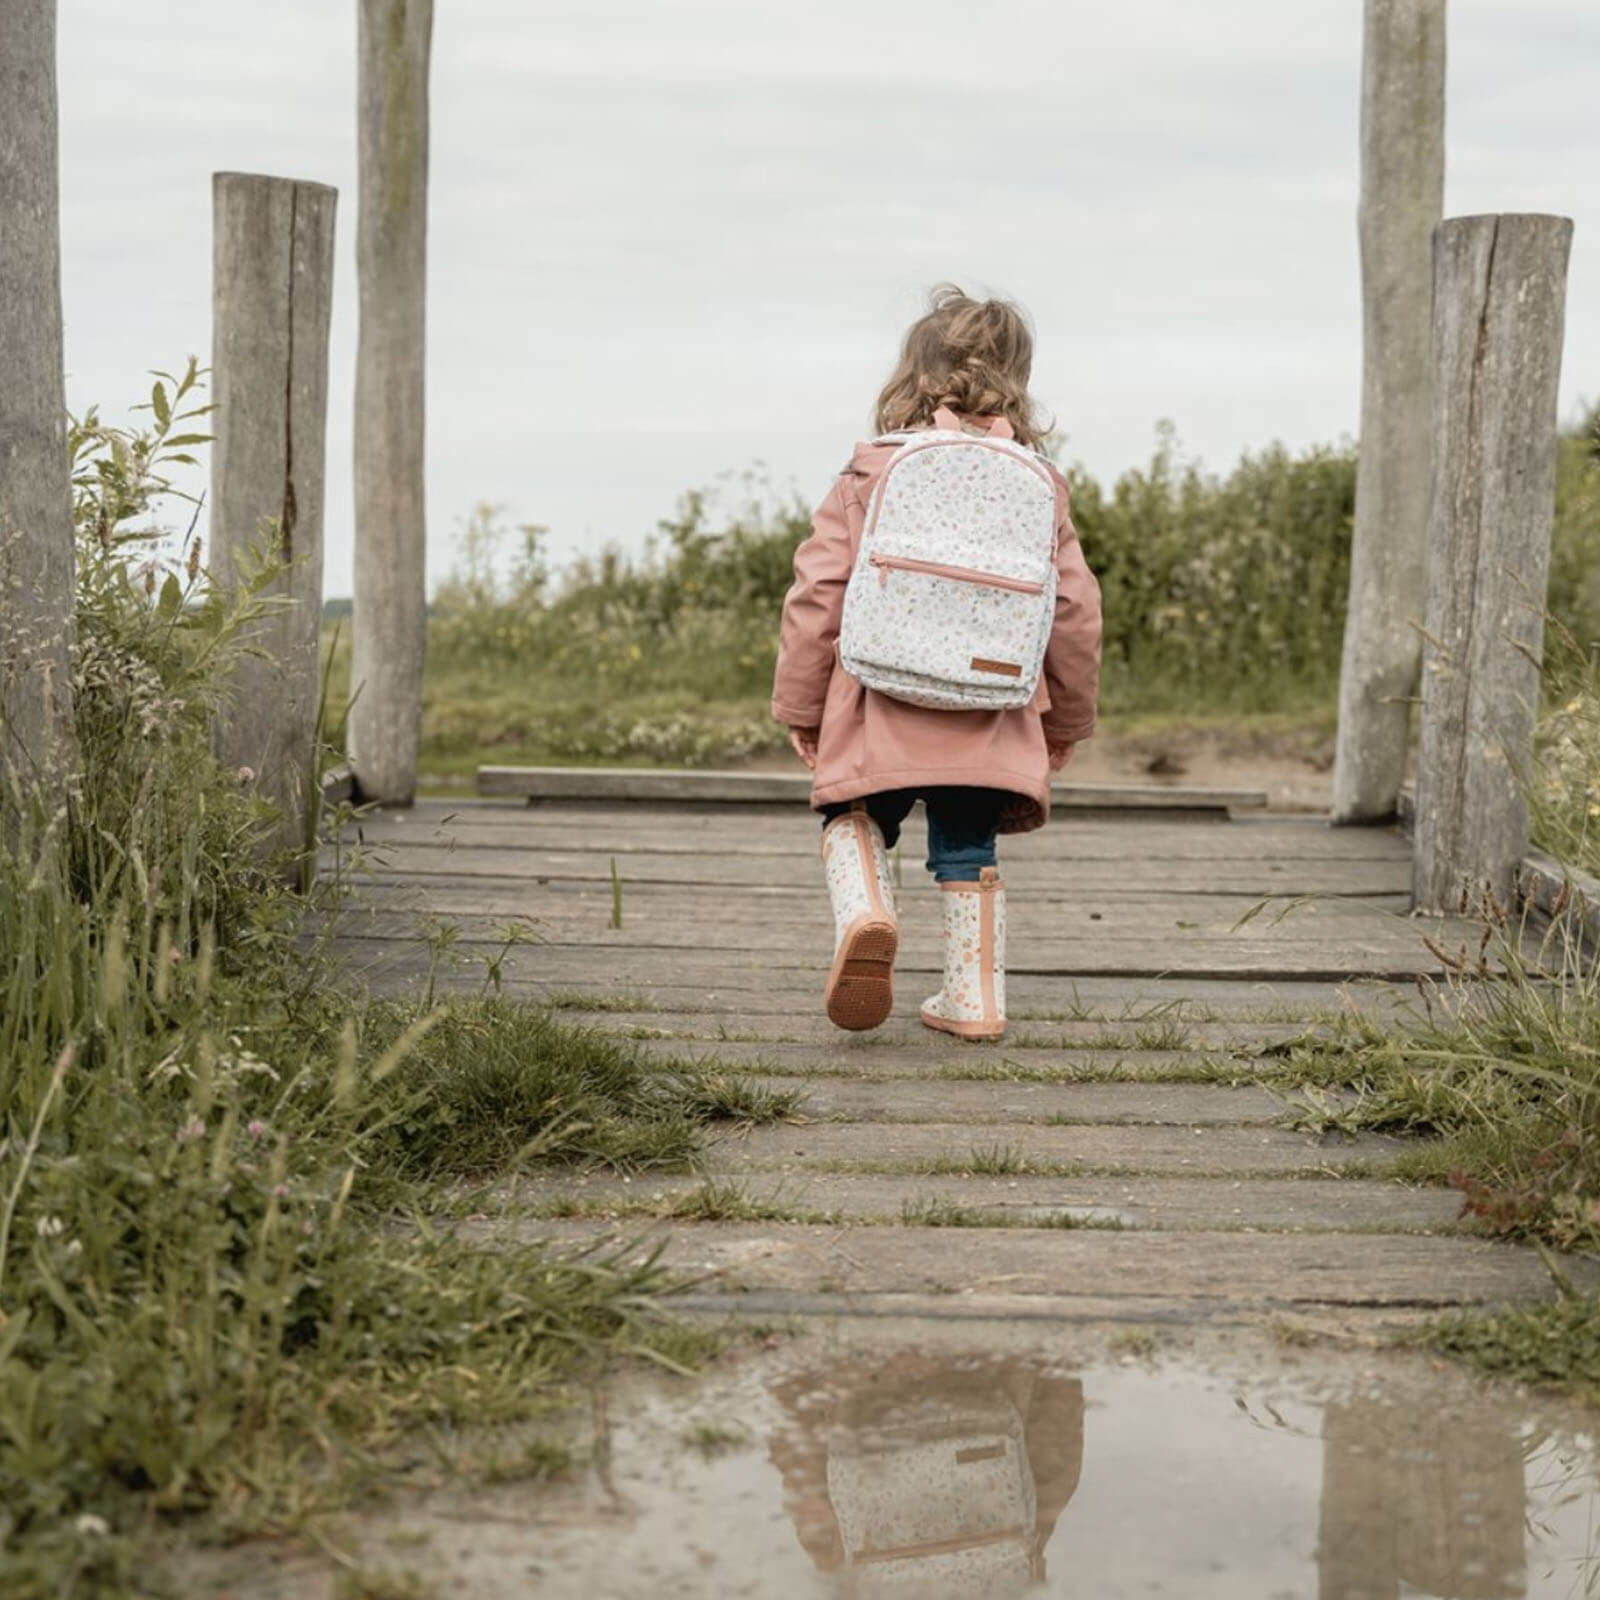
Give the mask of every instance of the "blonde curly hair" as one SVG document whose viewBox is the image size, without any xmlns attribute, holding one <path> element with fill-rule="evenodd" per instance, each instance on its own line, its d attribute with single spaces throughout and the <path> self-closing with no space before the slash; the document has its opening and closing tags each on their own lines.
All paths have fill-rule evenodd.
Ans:
<svg viewBox="0 0 1600 1600">
<path fill-rule="evenodd" d="M 879 395 L 875 416 L 878 432 L 888 433 L 931 424 L 936 410 L 942 406 L 967 416 L 1006 416 L 1019 442 L 1037 449 L 1051 431 L 1028 392 L 1034 341 L 1024 312 L 1014 303 L 1001 299 L 975 300 L 953 284 L 941 284 L 931 292 L 928 311 L 907 331 L 898 365 Z"/>
</svg>

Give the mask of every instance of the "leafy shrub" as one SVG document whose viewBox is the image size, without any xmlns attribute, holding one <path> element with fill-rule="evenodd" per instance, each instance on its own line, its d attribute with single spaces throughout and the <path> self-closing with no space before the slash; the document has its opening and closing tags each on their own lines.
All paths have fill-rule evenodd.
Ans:
<svg viewBox="0 0 1600 1600">
<path fill-rule="evenodd" d="M 438 594 L 430 625 L 424 740 L 430 767 L 452 767 L 494 748 L 542 759 L 709 764 L 782 748 L 766 716 L 782 598 L 790 580 L 793 550 L 810 527 L 805 507 L 748 480 L 733 498 L 693 492 L 641 559 L 611 550 L 551 575 L 538 528 L 503 529 L 491 507 L 479 507 L 462 534 L 462 561 Z M 1354 446 L 1316 447 L 1295 454 L 1278 445 L 1245 457 L 1221 479 L 1181 459 L 1174 431 L 1164 424 L 1149 464 L 1103 487 L 1080 467 L 1070 470 L 1075 521 L 1105 597 L 1103 704 L 1112 713 L 1211 711 L 1327 711 L 1336 697 L 1347 595 L 1356 465 Z M 1562 439 L 1550 595 L 1552 613 L 1575 637 L 1600 639 L 1600 475 L 1594 467 L 1592 418 Z"/>
<path fill-rule="evenodd" d="M 1106 624 L 1103 646 L 1103 700 L 1110 710 L 1186 708 L 1276 710 L 1331 697 L 1336 687 L 1348 580 L 1355 483 L 1354 447 L 1315 448 L 1295 457 L 1280 445 L 1244 458 L 1226 479 L 1211 478 L 1195 463 L 1179 463 L 1174 432 L 1164 426 L 1148 469 L 1123 473 L 1108 495 L 1083 472 L 1072 473 L 1074 518 L 1088 559 L 1101 584 Z"/>
</svg>

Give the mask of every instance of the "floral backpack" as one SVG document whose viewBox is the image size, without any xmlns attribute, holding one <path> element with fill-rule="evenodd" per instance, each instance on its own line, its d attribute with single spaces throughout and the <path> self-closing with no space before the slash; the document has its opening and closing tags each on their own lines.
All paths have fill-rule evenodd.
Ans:
<svg viewBox="0 0 1600 1600">
<path fill-rule="evenodd" d="M 933 429 L 886 435 L 879 442 L 897 445 L 872 494 L 856 563 L 846 590 L 839 643 L 842 667 L 867 687 L 899 700 L 937 709 L 1008 709 L 1028 705 L 1035 696 L 1053 621 L 1056 586 L 1056 492 L 1051 472 L 1036 453 L 1015 442 L 1003 418 L 985 435 L 968 434 L 949 410 L 936 411 Z"/>
</svg>

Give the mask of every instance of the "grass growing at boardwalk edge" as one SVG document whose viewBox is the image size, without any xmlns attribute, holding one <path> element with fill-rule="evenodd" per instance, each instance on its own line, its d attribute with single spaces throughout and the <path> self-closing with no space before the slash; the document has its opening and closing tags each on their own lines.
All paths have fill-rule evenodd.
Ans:
<svg viewBox="0 0 1600 1600">
<path fill-rule="evenodd" d="M 338 995 L 300 932 L 305 899 L 284 886 L 292 863 L 266 854 L 252 775 L 217 766 L 209 730 L 233 658 L 265 604 L 254 586 L 232 596 L 207 591 L 196 545 L 168 564 L 148 531 L 194 390 L 194 370 L 161 383 L 152 431 L 117 435 L 88 417 L 73 433 L 79 544 L 75 651 L 76 767 L 66 802 L 54 807 L 14 782 L 0 796 L 0 1589 L 11 1600 L 159 1592 L 151 1555 L 172 1534 L 223 1537 L 294 1527 L 393 1473 L 409 1429 L 509 1422 L 539 1412 L 563 1380 L 621 1354 L 685 1365 L 705 1354 L 706 1341 L 657 1309 L 671 1281 L 655 1263 L 513 1245 L 487 1253 L 425 1223 L 434 1184 L 537 1156 L 643 1167 L 684 1163 L 711 1098 L 690 1069 L 667 1077 L 630 1049 L 489 996 L 447 1007 Z"/>
</svg>

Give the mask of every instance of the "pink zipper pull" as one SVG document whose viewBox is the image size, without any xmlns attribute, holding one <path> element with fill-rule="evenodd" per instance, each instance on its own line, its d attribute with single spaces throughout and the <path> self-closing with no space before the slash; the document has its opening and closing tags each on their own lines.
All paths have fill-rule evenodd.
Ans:
<svg viewBox="0 0 1600 1600">
<path fill-rule="evenodd" d="M 879 556 L 875 554 L 869 557 L 869 564 L 877 569 L 881 588 L 887 589 L 889 575 L 889 568 L 887 563 Z"/>
</svg>

